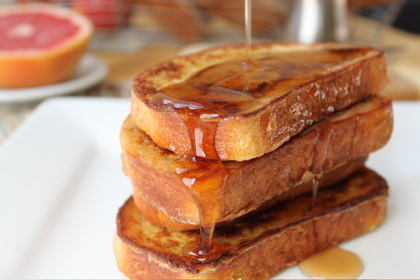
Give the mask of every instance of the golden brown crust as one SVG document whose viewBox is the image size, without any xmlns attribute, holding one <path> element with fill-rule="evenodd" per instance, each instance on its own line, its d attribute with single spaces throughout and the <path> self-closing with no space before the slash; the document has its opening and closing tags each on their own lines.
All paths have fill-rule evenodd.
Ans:
<svg viewBox="0 0 420 280">
<path fill-rule="evenodd" d="M 137 207 L 142 214 L 144 218 L 153 224 L 163 228 L 182 231 L 188 230 L 199 229 L 200 225 L 198 224 L 188 224 L 178 221 L 173 217 L 167 215 L 164 211 L 160 210 L 143 199 L 142 194 L 137 188 L 133 187 L 133 198 Z M 221 221 L 216 226 L 225 226 L 240 219 L 245 219 L 267 209 L 276 203 L 282 201 L 296 197 L 302 194 L 309 193 L 314 191 L 314 182 L 310 179 L 303 183 L 299 183 L 291 188 L 268 200 L 261 201 L 261 205 L 256 209 L 249 212 L 244 210 L 231 216 L 233 220 Z M 324 172 L 320 179 L 319 178 L 317 189 L 325 188 L 334 184 L 344 179 L 362 167 L 368 157 L 362 157 L 348 162 L 340 166 L 336 167 Z M 308 173 L 308 177 L 312 179 L 313 175 Z"/>
<path fill-rule="evenodd" d="M 376 94 L 387 83 L 384 53 L 379 50 L 367 47 L 329 44 L 300 45 L 296 44 L 265 44 L 253 46 L 253 54 L 258 55 L 267 54 L 283 54 L 287 56 L 291 53 L 308 52 L 327 49 L 328 51 L 357 53 L 356 58 L 346 60 L 346 54 L 342 54 L 343 61 L 322 71 L 316 75 L 303 76 L 281 85 L 284 91 L 273 90 L 269 96 L 246 112 L 230 115 L 219 122 L 215 137 L 215 145 L 220 158 L 224 160 L 233 160 L 240 161 L 255 158 L 273 150 L 314 122 L 361 100 L 371 94 Z M 184 154 L 190 150 L 190 141 L 184 121 L 178 113 L 149 107 L 148 103 L 149 97 L 165 86 L 184 80 L 194 73 L 208 66 L 220 63 L 232 58 L 245 56 L 245 47 L 241 45 L 216 48 L 188 56 L 174 58 L 149 68 L 139 74 L 133 82 L 132 91 L 132 103 L 131 112 L 133 123 L 148 134 L 155 143 L 178 154 Z M 300 110 L 291 110 L 298 107 Z"/>
<path fill-rule="evenodd" d="M 381 177 L 372 171 L 364 168 L 334 187 L 320 191 L 315 206 L 312 206 L 312 195 L 306 195 L 281 203 L 267 211 L 241 222 L 215 230 L 215 241 L 224 244 L 225 252 L 216 260 L 206 263 L 194 263 L 182 255 L 183 246 L 197 238 L 199 232 L 193 231 L 181 232 L 164 230 L 149 223 L 142 216 L 130 198 L 120 210 L 117 219 L 117 234 L 114 244 L 118 267 L 129 279 L 265 279 L 321 250 L 375 229 L 384 219 L 386 214 L 387 184 Z M 264 255 L 264 261 L 260 260 Z"/>
<path fill-rule="evenodd" d="M 217 222 L 228 221 L 243 215 L 258 208 L 265 202 L 294 187 L 303 181 L 309 181 L 322 171 L 327 171 L 338 167 L 351 160 L 362 157 L 384 146 L 390 137 L 393 124 L 392 107 L 390 99 L 374 96 L 367 100 L 354 106 L 348 110 L 337 113 L 313 126 L 295 137 L 284 145 L 274 151 L 256 159 L 240 162 L 224 162 L 229 174 L 224 191 L 223 209 Z M 188 190 L 178 178 L 169 171 L 169 165 L 180 157 L 158 146 L 143 132 L 135 127 L 128 117 L 121 131 L 121 140 L 124 168 L 133 185 L 133 194 L 140 207 L 143 199 L 174 220 L 186 224 L 199 225 L 199 218 L 196 206 Z M 146 216 L 156 222 L 162 219 L 160 215 L 153 218 L 152 214 Z M 175 226 L 170 223 L 164 223 L 168 227 Z"/>
</svg>

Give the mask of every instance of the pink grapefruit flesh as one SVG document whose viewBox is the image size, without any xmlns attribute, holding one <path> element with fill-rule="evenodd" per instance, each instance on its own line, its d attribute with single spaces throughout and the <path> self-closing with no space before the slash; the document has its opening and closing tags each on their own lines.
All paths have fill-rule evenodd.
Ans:
<svg viewBox="0 0 420 280">
<path fill-rule="evenodd" d="M 1 8 L 0 13 L 0 55 L 0 87 L 9 88 L 17 88 L 38 86 L 61 82 L 70 77 L 87 48 L 88 43 L 93 31 L 90 21 L 75 11 L 52 5 L 42 4 L 26 4 L 16 6 Z"/>
</svg>

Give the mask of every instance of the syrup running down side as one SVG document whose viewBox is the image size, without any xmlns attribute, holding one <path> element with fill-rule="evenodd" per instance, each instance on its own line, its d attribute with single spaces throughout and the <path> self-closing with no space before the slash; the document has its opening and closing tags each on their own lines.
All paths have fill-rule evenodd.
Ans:
<svg viewBox="0 0 420 280">
<path fill-rule="evenodd" d="M 251 14 L 252 8 L 252 1 L 250 0 L 244 0 L 244 6 L 245 24 L 246 44 L 246 62 L 250 61 L 251 54 L 252 34 L 251 24 L 252 20 L 252 12 Z"/>
<path fill-rule="evenodd" d="M 171 167 L 182 181 L 186 187 L 190 188 L 194 200 L 199 211 L 201 231 L 200 240 L 186 245 L 183 250 L 183 254 L 201 262 L 207 262 L 218 258 L 223 252 L 221 245 L 212 242 L 215 225 L 216 221 L 219 217 L 223 203 L 223 192 L 227 177 L 227 171 L 225 166 L 218 157 L 214 144 L 214 138 L 217 122 L 209 121 L 203 121 L 199 118 L 195 117 L 185 110 L 181 110 L 184 118 L 190 131 L 191 144 L 193 148 L 190 155 L 185 155 L 173 163 Z"/>
</svg>

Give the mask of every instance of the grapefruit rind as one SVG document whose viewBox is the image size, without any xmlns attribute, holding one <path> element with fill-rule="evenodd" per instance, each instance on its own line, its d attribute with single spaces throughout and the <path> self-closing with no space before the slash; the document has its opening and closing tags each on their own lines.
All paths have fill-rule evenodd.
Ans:
<svg viewBox="0 0 420 280">
<path fill-rule="evenodd" d="M 93 27 L 90 21 L 84 16 L 73 10 L 56 6 L 44 4 L 28 4 L 14 6 L 4 7 L 0 9 L 0 16 L 7 15 L 14 13 L 29 13 L 34 12 L 47 14 L 68 19 L 74 24 L 79 27 L 79 31 L 75 34 L 56 46 L 45 49 L 17 49 L 0 51 L 0 87 L 9 88 L 18 88 L 39 86 L 61 82 L 69 78 L 73 73 L 86 50 L 93 32 Z"/>
</svg>

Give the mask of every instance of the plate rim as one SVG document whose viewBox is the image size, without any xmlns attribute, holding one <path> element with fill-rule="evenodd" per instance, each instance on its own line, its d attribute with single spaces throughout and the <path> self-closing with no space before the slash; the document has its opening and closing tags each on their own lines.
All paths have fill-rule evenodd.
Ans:
<svg viewBox="0 0 420 280">
<path fill-rule="evenodd" d="M 0 88 L 0 104 L 5 103 L 22 102 L 39 100 L 55 96 L 63 95 L 75 92 L 96 84 L 103 80 L 107 75 L 109 71 L 108 65 L 91 53 L 86 53 L 80 61 L 75 73 L 76 77 L 73 77 L 63 82 L 55 84 L 42 86 L 17 89 L 10 89 Z M 88 67 L 94 68 L 86 75 L 77 75 L 77 73 Z"/>
</svg>

